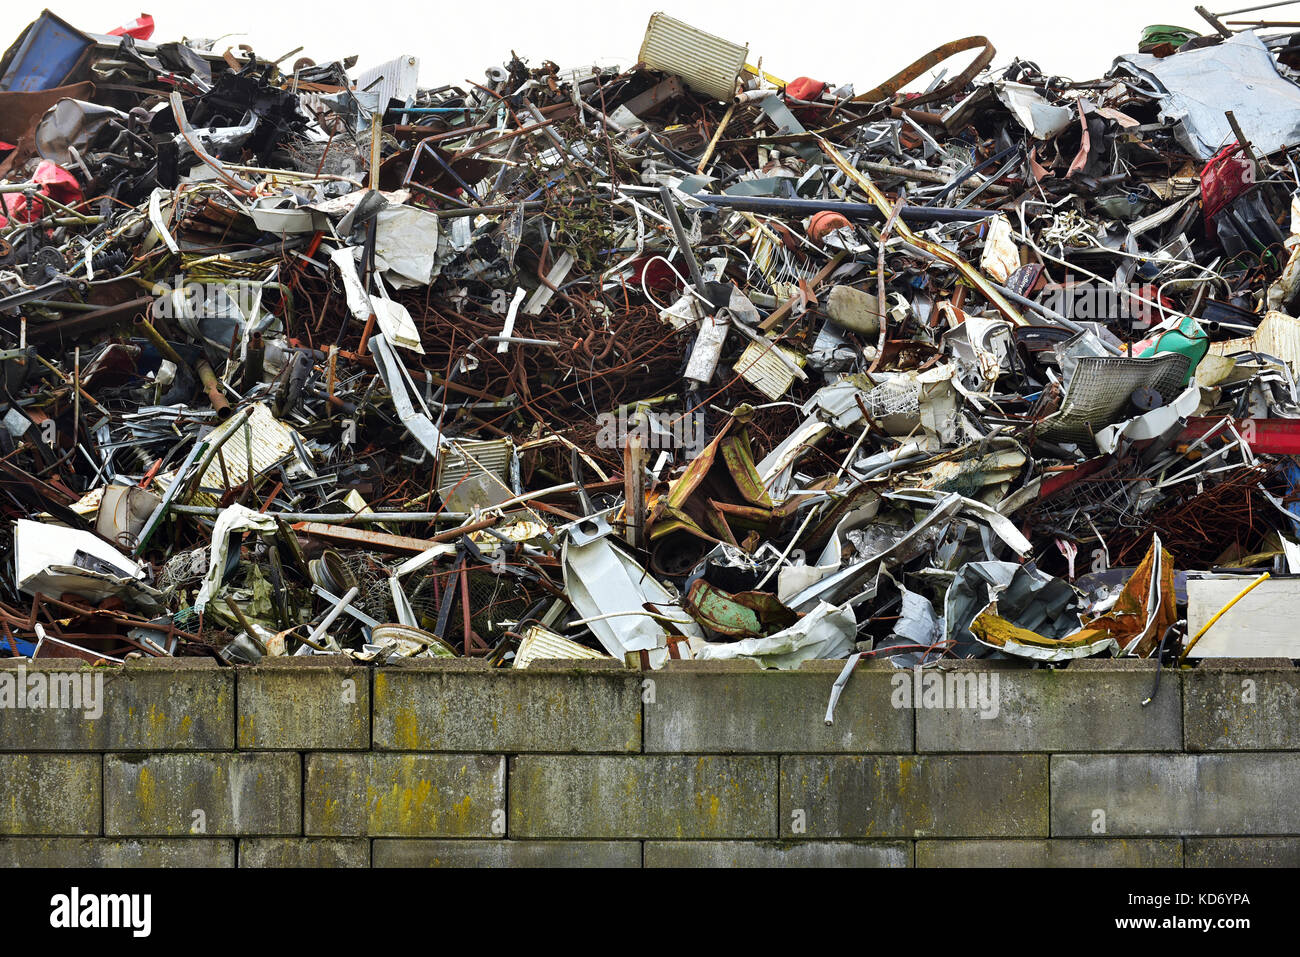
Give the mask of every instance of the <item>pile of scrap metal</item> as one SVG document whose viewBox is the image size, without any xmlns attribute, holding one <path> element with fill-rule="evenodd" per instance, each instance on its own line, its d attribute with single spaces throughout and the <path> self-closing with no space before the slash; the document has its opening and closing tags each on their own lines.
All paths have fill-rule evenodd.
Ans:
<svg viewBox="0 0 1300 957">
<path fill-rule="evenodd" d="M 873 89 L 766 73 L 745 48 L 656 13 L 632 69 L 532 66 L 516 55 L 475 82 L 422 88 L 414 55 L 356 74 L 353 61 L 266 60 L 247 47 L 217 51 L 211 41 L 150 42 L 151 18 L 106 35 L 86 34 L 46 12 L 0 59 L 0 343 L 4 390 L 0 434 L 0 654 L 88 658 L 205 654 L 236 663 L 283 655 L 346 654 L 363 661 L 466 655 L 521 669 L 540 658 L 608 658 L 651 669 L 671 659 L 753 659 L 768 668 L 866 654 L 908 667 L 973 656 L 1061 662 L 1081 656 L 1300 655 L 1297 638 L 1259 613 L 1295 598 L 1300 561 L 1300 182 L 1300 35 L 1155 27 L 1099 81 L 1070 82 L 1021 59 L 991 70 L 996 51 L 983 36 L 949 42 Z M 1272 576 L 1198 642 L 1204 622 L 1266 575 Z"/>
</svg>

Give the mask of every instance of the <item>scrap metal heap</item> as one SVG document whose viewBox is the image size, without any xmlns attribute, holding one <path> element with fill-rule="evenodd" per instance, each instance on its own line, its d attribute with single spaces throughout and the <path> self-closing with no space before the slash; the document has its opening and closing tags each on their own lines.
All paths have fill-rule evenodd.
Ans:
<svg viewBox="0 0 1300 957">
<path fill-rule="evenodd" d="M 804 77 L 785 82 L 750 64 L 749 50 L 656 13 L 633 68 L 564 69 L 513 55 L 478 82 L 419 88 L 417 58 L 407 55 L 357 76 L 350 61 L 266 60 L 247 47 L 217 52 L 210 41 L 150 42 L 151 17 L 111 35 L 85 34 L 46 12 L 0 60 L 0 343 L 4 390 L 0 432 L 0 653 L 112 661 L 135 655 L 213 654 L 233 663 L 291 654 L 344 653 L 361 660 L 466 655 L 520 668 L 540 658 L 608 657 L 652 669 L 672 658 L 749 658 L 771 668 L 864 654 L 911 666 L 952 658 L 1012 656 L 1054 662 L 1090 655 L 1187 657 L 1198 591 L 1299 572 L 1300 183 L 1300 36 L 1156 27 L 1095 82 L 1049 76 L 1025 59 L 991 70 L 995 51 L 983 36 L 948 43 L 870 91 Z M 1220 640 L 1218 655 L 1259 648 Z"/>
</svg>

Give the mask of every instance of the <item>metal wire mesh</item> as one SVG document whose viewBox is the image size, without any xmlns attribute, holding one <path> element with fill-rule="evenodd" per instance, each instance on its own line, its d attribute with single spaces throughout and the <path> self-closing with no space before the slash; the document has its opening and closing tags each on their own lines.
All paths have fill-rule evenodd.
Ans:
<svg viewBox="0 0 1300 957">
<path fill-rule="evenodd" d="M 208 549 L 200 547 L 176 553 L 165 563 L 159 576 L 158 587 L 169 598 L 184 590 L 197 586 L 207 572 L 208 564 Z"/>
<path fill-rule="evenodd" d="M 1034 514 L 1034 522 L 1042 528 L 1082 540 L 1096 538 L 1094 527 L 1112 528 L 1118 526 L 1137 528 L 1142 524 L 1142 492 L 1150 483 L 1125 477 L 1126 471 L 1115 461 L 1098 472 L 1074 482 L 1040 505 Z"/>
<path fill-rule="evenodd" d="M 898 414 L 915 414 L 919 412 L 920 385 L 914 381 L 889 381 L 876 386 L 866 393 L 863 401 L 872 417 L 877 418 Z"/>
<path fill-rule="evenodd" d="M 389 568 L 394 562 L 392 556 L 370 551 L 352 551 L 341 553 L 343 564 L 355 578 L 360 591 L 356 601 L 357 608 L 382 623 L 396 621 L 389 583 Z"/>
</svg>

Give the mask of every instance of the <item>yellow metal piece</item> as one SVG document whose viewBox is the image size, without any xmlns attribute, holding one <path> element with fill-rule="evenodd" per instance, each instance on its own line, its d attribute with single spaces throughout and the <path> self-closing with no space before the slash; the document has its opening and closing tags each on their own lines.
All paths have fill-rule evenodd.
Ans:
<svg viewBox="0 0 1300 957">
<path fill-rule="evenodd" d="M 746 63 L 743 69 L 747 73 L 778 87 L 783 87 L 787 85 L 785 81 L 763 70 L 759 67 Z"/>
<path fill-rule="evenodd" d="M 900 218 L 894 223 L 893 230 L 908 242 L 958 270 L 969 281 L 1010 321 L 1017 325 L 1029 325 L 1014 305 L 995 289 L 977 268 L 939 244 L 933 243 L 913 232 Z M 854 167 L 825 139 L 818 135 L 817 142 L 824 153 L 864 192 L 887 220 L 893 212 L 892 205 L 880 190 L 870 180 Z"/>
</svg>

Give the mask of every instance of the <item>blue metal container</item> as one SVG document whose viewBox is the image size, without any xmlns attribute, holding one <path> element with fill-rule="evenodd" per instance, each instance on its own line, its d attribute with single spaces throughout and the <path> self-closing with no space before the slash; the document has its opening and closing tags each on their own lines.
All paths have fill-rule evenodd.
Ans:
<svg viewBox="0 0 1300 957">
<path fill-rule="evenodd" d="M 0 82 L 0 91 L 30 92 L 51 89 L 62 85 L 94 41 L 46 9 L 25 31 Z"/>
</svg>

